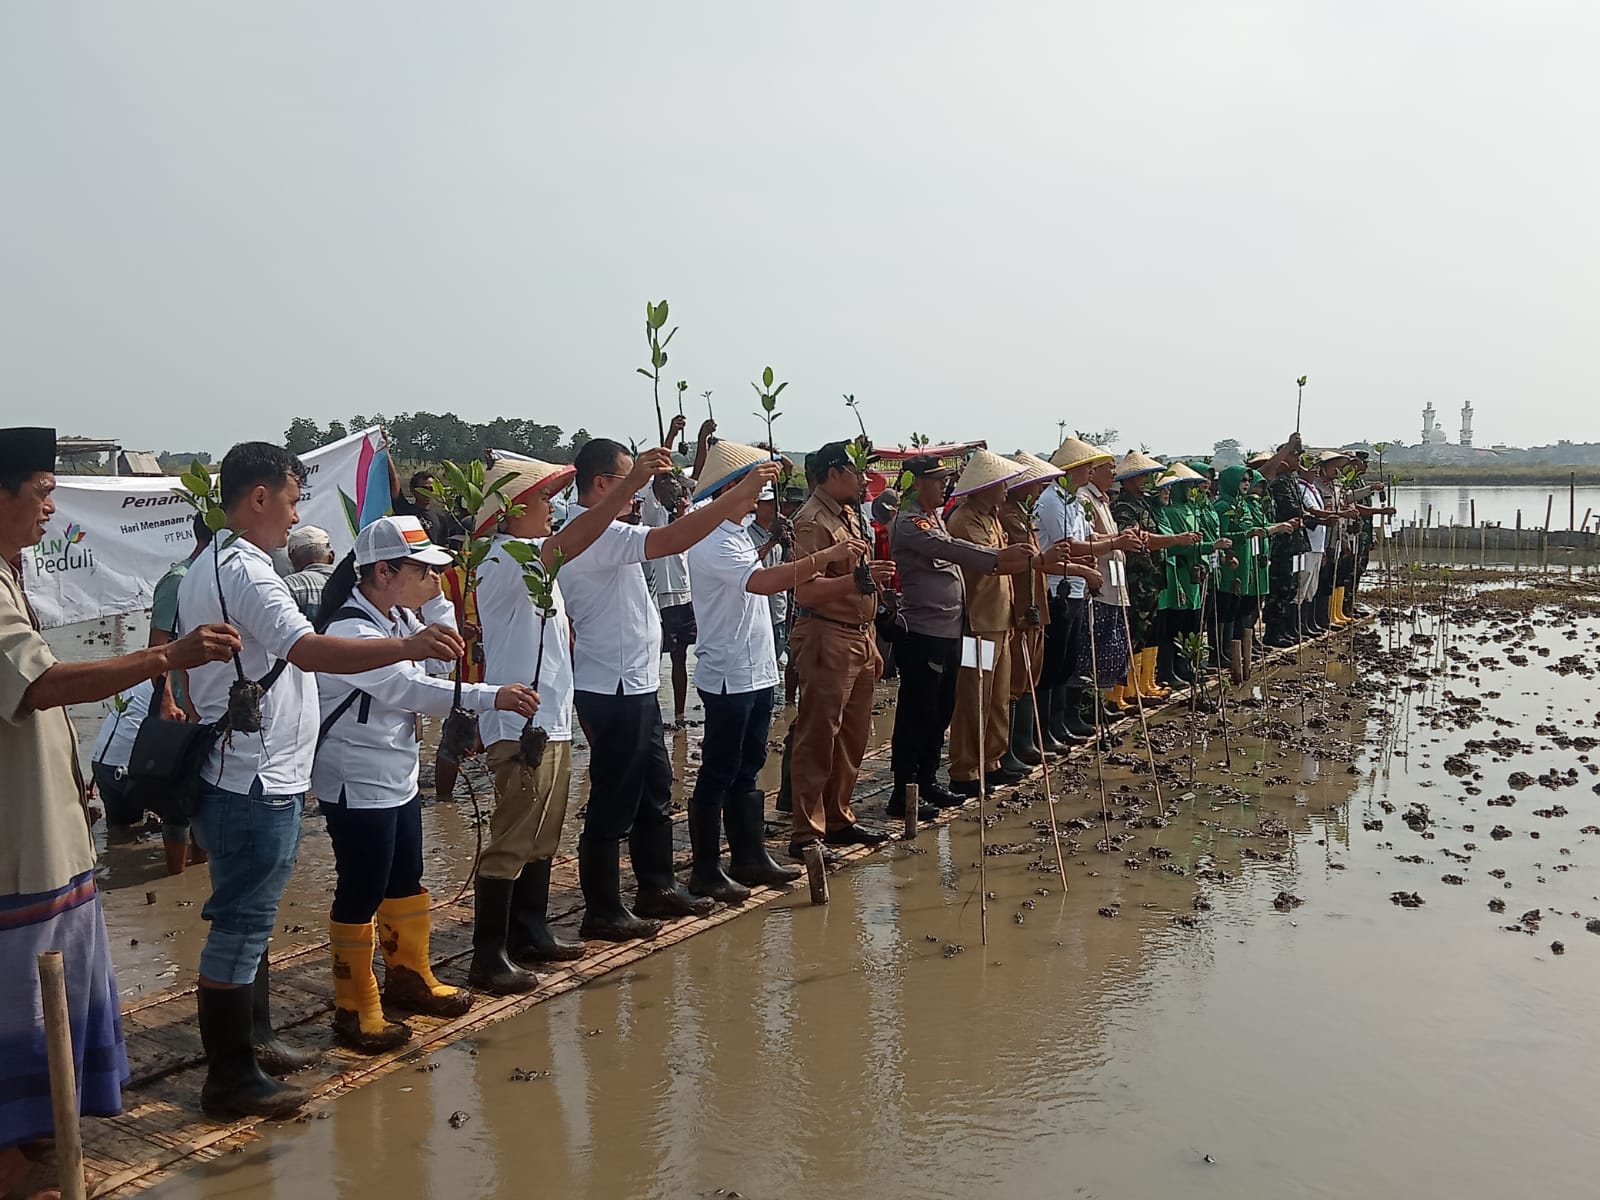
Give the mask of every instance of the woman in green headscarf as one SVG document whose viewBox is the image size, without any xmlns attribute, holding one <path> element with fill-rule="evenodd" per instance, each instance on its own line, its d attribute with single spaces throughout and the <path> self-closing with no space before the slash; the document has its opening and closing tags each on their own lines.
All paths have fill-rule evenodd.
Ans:
<svg viewBox="0 0 1600 1200">
<path fill-rule="evenodd" d="M 1130 451 L 1115 469 L 1119 491 L 1112 504 L 1112 513 L 1122 533 L 1138 528 L 1145 533 L 1142 549 L 1127 552 L 1128 617 L 1133 649 L 1125 698 L 1136 701 L 1140 698 L 1163 700 L 1171 693 L 1156 684 L 1157 633 L 1156 628 L 1160 597 L 1166 576 L 1163 554 L 1170 548 L 1200 541 L 1199 535 L 1191 531 L 1176 535 L 1163 532 L 1159 516 L 1161 498 L 1151 487 L 1156 476 L 1167 470 L 1163 464 L 1137 451 Z"/>
<path fill-rule="evenodd" d="M 1166 504 L 1155 511 L 1163 533 L 1171 535 L 1199 533 L 1201 541 L 1176 546 L 1166 552 L 1166 578 L 1159 602 L 1156 677 L 1160 683 L 1176 686 L 1191 686 L 1196 680 L 1182 642 L 1188 634 L 1201 634 L 1202 579 L 1211 555 L 1230 546 L 1228 539 L 1218 541 L 1217 526 L 1209 506 L 1195 497 L 1207 497 L 1207 480 L 1190 466 L 1181 462 L 1173 465 L 1156 483 L 1167 496 Z"/>
<path fill-rule="evenodd" d="M 1250 477 L 1260 475 L 1242 465 L 1225 468 L 1218 477 L 1219 495 L 1212 507 L 1219 521 L 1222 535 L 1231 539 L 1231 557 L 1221 563 L 1217 584 L 1218 650 L 1236 682 L 1242 681 L 1248 666 L 1246 638 L 1252 640 L 1261 591 L 1260 579 L 1268 558 L 1263 540 L 1267 530 L 1248 492 Z"/>
</svg>

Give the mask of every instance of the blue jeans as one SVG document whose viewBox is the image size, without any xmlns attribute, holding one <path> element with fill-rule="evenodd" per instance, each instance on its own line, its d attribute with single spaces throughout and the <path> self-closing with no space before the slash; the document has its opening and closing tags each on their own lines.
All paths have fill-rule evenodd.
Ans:
<svg viewBox="0 0 1600 1200">
<path fill-rule="evenodd" d="M 694 801 L 698 804 L 710 803 L 720 809 L 726 799 L 738 799 L 753 790 L 767 756 L 767 745 L 776 688 L 770 687 L 751 692 L 720 694 L 699 690 L 705 714 L 702 760 L 694 791 Z"/>
<path fill-rule="evenodd" d="M 296 861 L 305 795 L 264 795 L 258 780 L 250 795 L 230 792 L 202 783 L 191 823 L 195 841 L 208 853 L 212 890 L 201 914 L 211 925 L 200 959 L 200 976 L 215 983 L 251 985 L 275 927 L 279 904 Z"/>
</svg>

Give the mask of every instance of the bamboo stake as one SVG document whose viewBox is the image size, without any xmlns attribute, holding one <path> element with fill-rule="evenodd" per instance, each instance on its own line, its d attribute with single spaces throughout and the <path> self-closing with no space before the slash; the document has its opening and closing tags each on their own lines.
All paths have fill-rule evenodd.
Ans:
<svg viewBox="0 0 1600 1200">
<path fill-rule="evenodd" d="M 1057 825 L 1050 774 L 1049 756 L 1042 753 L 1045 735 L 1038 707 L 1036 689 L 1027 638 L 1023 637 L 1019 641 L 1029 686 L 1029 693 L 1032 700 L 1037 741 L 1041 748 L 1041 768 L 1056 858 L 1064 892 L 1068 886 L 1060 837 Z"/>
<path fill-rule="evenodd" d="M 1158 806 L 1164 813 L 1165 805 L 1149 735 L 1149 728 L 1142 696 L 1136 696 L 1135 702 L 1138 712 L 1147 760 L 1151 769 L 1153 785 Z M 1119 608 L 1128 642 L 1130 659 L 1133 654 L 1133 646 L 1127 606 L 1122 604 Z"/>
<path fill-rule="evenodd" d="M 37 970 L 42 1000 L 60 1192 L 63 1200 L 84 1200 L 86 1194 L 78 1100 L 63 958 L 61 952 L 52 950 L 37 955 Z"/>
<path fill-rule="evenodd" d="M 918 833 L 918 815 L 917 811 L 920 805 L 920 786 L 913 783 L 906 785 L 906 811 L 904 821 L 903 836 L 905 840 L 915 840 Z"/>
<path fill-rule="evenodd" d="M 976 651 L 976 668 L 978 672 L 978 703 L 976 707 L 979 789 L 980 875 L 980 909 L 981 943 L 986 946 L 988 941 L 987 933 L 986 834 L 986 823 L 985 816 L 987 793 L 987 751 L 985 741 L 988 699 L 984 692 L 985 673 L 983 659 L 984 639 L 977 637 L 973 639 Z"/>
<path fill-rule="evenodd" d="M 807 872 L 811 901 L 813 905 L 827 905 L 830 899 L 826 868 L 820 843 L 811 842 L 804 848 L 804 860 Z"/>
<path fill-rule="evenodd" d="M 1104 845 L 1109 846 L 1109 816 L 1103 771 L 1104 735 L 1102 725 L 1102 700 L 1098 675 L 1097 640 L 1095 632 L 1094 607 L 1097 602 L 1090 597 L 1087 612 L 1091 657 L 1092 707 L 1095 732 L 1095 763 L 1105 839 Z"/>
</svg>

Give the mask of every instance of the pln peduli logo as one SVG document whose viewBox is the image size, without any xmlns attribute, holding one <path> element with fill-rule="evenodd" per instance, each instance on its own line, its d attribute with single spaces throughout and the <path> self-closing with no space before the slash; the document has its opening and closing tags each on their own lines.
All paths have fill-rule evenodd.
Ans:
<svg viewBox="0 0 1600 1200">
<path fill-rule="evenodd" d="M 86 543 L 86 530 L 76 522 L 69 522 L 61 535 L 54 537 L 47 536 L 33 548 L 33 564 L 36 574 L 40 576 L 64 574 L 76 570 L 95 571 L 93 551 Z"/>
</svg>

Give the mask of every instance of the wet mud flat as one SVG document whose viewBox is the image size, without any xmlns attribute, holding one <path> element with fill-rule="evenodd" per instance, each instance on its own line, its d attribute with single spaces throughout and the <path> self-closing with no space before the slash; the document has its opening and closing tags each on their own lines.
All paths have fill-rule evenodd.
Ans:
<svg viewBox="0 0 1600 1200">
<path fill-rule="evenodd" d="M 1600 971 L 1600 903 L 1592 895 L 1600 821 L 1592 739 L 1600 734 L 1590 662 L 1600 625 L 1576 612 L 1484 608 L 1437 617 L 1396 607 L 1360 629 L 1289 655 L 1228 698 L 1228 737 L 1213 714 L 1169 708 L 1151 726 L 1155 779 L 1136 723 L 1123 723 L 1099 773 L 1082 754 L 1052 771 L 1069 888 L 1060 887 L 1046 802 L 1036 780 L 991 800 L 981 834 L 976 809 L 838 872 L 826 910 L 791 892 L 718 931 L 627 963 L 508 1021 L 510 1006 L 381 1067 L 382 1077 L 256 1142 L 190 1117 L 180 1132 L 221 1134 L 153 1196 L 352 1196 L 688 1196 L 915 1196 L 1380 1195 L 1582 1194 L 1595 1153 L 1590 1092 L 1600 1052 L 1588 1015 Z M 183 1110 L 198 1083 L 191 1067 L 135 1090 Z M 326 963 L 310 951 L 307 977 L 290 980 L 314 998 Z M 325 1002 L 292 1037 L 317 1037 L 326 1025 Z M 862 789 L 883 788 L 880 757 Z"/>
</svg>

